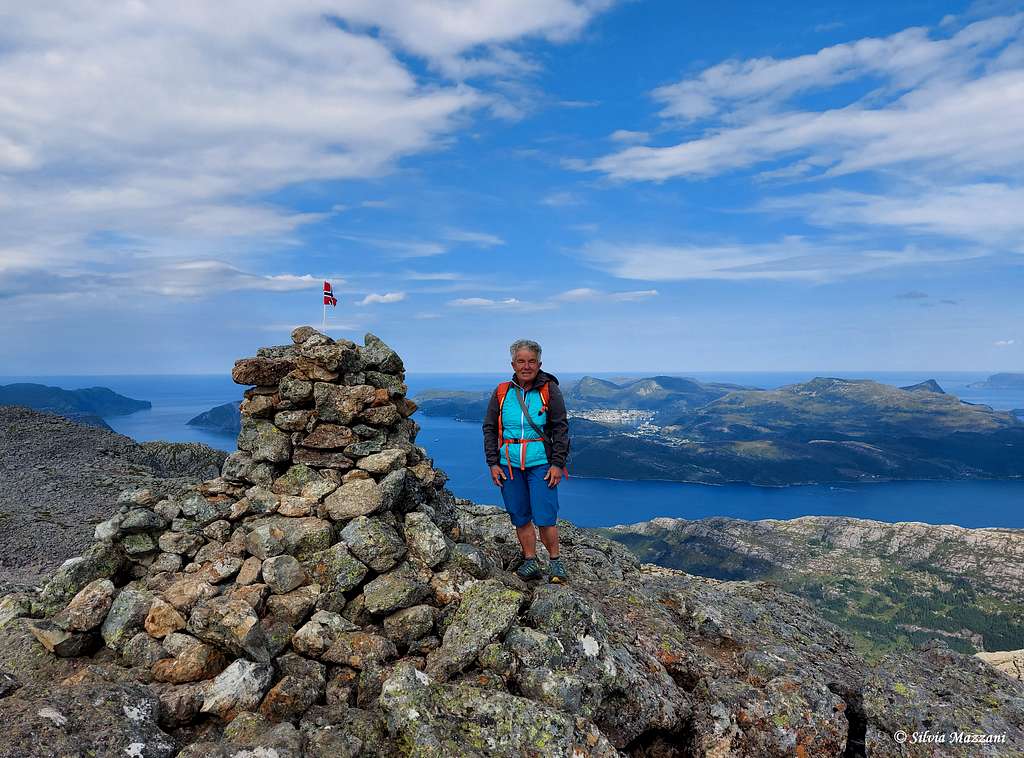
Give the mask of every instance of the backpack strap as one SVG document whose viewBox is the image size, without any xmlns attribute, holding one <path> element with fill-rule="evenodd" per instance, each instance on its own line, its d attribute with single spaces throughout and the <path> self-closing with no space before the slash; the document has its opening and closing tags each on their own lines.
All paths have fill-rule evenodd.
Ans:
<svg viewBox="0 0 1024 758">
<path fill-rule="evenodd" d="M 506 381 L 499 384 L 496 389 L 496 393 L 498 400 L 497 427 L 497 436 L 499 447 L 501 446 L 504 438 L 503 433 L 503 425 L 502 421 L 503 407 L 505 400 L 512 383 L 511 381 Z M 508 464 L 509 478 L 513 478 L 511 465 L 508 447 L 506 443 L 506 459 Z"/>
</svg>

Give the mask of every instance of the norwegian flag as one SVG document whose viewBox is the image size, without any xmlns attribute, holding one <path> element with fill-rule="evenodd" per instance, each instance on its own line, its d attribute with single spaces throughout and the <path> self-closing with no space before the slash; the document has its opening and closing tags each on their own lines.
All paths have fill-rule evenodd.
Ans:
<svg viewBox="0 0 1024 758">
<path fill-rule="evenodd" d="M 324 281 L 323 300 L 323 305 L 330 305 L 335 308 L 337 304 L 337 300 L 333 294 L 332 286 L 330 282 Z"/>
</svg>

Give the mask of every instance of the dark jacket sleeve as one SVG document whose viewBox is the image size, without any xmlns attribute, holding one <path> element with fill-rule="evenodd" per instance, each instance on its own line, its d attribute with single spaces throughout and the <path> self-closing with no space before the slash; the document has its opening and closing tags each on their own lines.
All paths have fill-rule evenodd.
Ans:
<svg viewBox="0 0 1024 758">
<path fill-rule="evenodd" d="M 566 409 L 563 396 L 559 387 L 556 383 L 552 382 L 549 385 L 549 404 L 545 431 L 551 441 L 550 465 L 561 467 L 565 467 L 569 451 L 569 429 Z"/>
<path fill-rule="evenodd" d="M 483 432 L 483 443 L 485 459 L 488 466 L 499 465 L 498 416 L 498 408 L 497 389 L 492 394 L 485 414 L 482 426 Z"/>
</svg>

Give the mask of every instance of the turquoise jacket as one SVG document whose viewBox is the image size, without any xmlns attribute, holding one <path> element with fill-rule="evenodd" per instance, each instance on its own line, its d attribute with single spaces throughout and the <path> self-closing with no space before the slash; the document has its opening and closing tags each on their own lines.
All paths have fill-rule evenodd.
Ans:
<svg viewBox="0 0 1024 758">
<path fill-rule="evenodd" d="M 540 436 L 531 428 L 516 397 L 517 386 L 514 382 L 505 399 L 502 409 L 502 434 L 505 439 L 535 439 Z M 506 446 L 499 443 L 500 466 L 508 466 L 510 456 L 512 468 L 529 467 L 548 464 L 548 460 L 543 442 L 537 441 L 523 444 L 508 444 L 506 457 Z M 540 393 L 535 387 L 524 393 L 524 399 L 534 424 L 540 429 L 544 429 L 547 422 L 547 413 L 541 412 L 542 404 Z M 519 391 L 524 392 L 520 386 Z"/>
</svg>

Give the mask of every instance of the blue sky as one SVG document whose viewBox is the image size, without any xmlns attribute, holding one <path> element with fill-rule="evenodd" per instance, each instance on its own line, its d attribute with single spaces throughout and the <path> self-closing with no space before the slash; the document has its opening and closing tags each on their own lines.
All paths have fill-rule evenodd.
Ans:
<svg viewBox="0 0 1024 758">
<path fill-rule="evenodd" d="M 286 342 L 292 326 L 320 322 L 320 280 L 333 280 L 340 305 L 330 313 L 330 334 L 358 339 L 369 329 L 399 349 L 412 371 L 495 371 L 505 366 L 509 341 L 530 336 L 545 345 L 545 367 L 561 371 L 864 370 L 1024 370 L 1024 5 L 1004 2 L 799 3 L 542 0 L 447 1 L 312 0 L 277 8 L 234 2 L 184 8 L 174 3 L 57 3 L 0 16 L 0 374 L 222 372 L 260 345 Z"/>
</svg>

